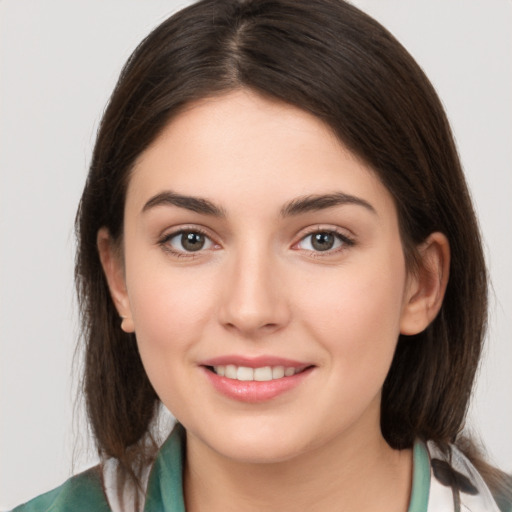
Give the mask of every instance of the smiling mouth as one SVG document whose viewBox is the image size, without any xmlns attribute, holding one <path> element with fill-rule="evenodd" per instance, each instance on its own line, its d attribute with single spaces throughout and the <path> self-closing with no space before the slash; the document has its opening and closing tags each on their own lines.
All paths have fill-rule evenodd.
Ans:
<svg viewBox="0 0 512 512">
<path fill-rule="evenodd" d="M 290 377 L 302 372 L 311 367 L 311 366 L 296 367 L 274 366 L 268 366 L 258 367 L 254 368 L 229 364 L 227 365 L 206 366 L 207 369 L 219 376 L 234 380 L 243 381 L 251 381 L 262 382 L 282 379 L 288 377 Z"/>
</svg>

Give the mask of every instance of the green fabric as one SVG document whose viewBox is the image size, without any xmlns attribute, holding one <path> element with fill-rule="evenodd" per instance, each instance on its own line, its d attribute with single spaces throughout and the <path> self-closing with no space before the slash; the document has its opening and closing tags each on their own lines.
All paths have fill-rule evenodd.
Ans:
<svg viewBox="0 0 512 512">
<path fill-rule="evenodd" d="M 95 467 L 75 476 L 56 489 L 40 496 L 23 505 L 17 507 L 11 512 L 110 512 L 110 508 L 103 492 L 99 468 Z"/>
<path fill-rule="evenodd" d="M 143 512 L 185 512 L 183 493 L 182 475 L 186 441 L 185 429 L 178 423 L 174 428 L 172 433 L 162 447 L 155 462 L 151 471 L 147 489 L 146 503 Z"/>
<path fill-rule="evenodd" d="M 425 444 L 420 441 L 416 441 L 413 450 L 413 477 L 411 497 L 408 512 L 427 512 L 430 486 L 430 459 Z"/>
<path fill-rule="evenodd" d="M 499 495 L 494 496 L 494 497 L 499 508 L 501 512 L 512 512 L 512 502 L 506 497 Z"/>
</svg>

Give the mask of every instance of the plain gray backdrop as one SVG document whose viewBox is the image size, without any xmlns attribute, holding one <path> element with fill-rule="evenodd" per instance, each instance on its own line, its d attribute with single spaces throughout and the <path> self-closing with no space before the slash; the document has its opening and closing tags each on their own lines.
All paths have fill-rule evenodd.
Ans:
<svg viewBox="0 0 512 512">
<path fill-rule="evenodd" d="M 0 508 L 10 507 L 54 487 L 70 476 L 74 457 L 76 471 L 96 462 L 92 449 L 87 451 L 87 430 L 83 415 L 73 415 L 74 388 L 79 378 L 71 363 L 78 329 L 73 290 L 74 215 L 85 177 L 98 121 L 123 63 L 145 34 L 168 15 L 188 2 L 147 0 L 0 0 L 0 401 Z M 353 2 L 388 27 L 420 63 L 438 90 L 451 121 L 481 223 L 493 287 L 487 349 L 468 423 L 486 445 L 492 460 L 508 471 L 512 470 L 512 348 L 511 344 L 512 320 L 512 169 L 512 2 L 508 0 L 358 0 Z"/>
</svg>

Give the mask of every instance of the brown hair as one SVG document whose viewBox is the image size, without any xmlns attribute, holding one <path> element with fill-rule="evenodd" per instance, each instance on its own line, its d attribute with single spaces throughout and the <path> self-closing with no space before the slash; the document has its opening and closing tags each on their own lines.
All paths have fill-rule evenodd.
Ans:
<svg viewBox="0 0 512 512">
<path fill-rule="evenodd" d="M 386 29 L 358 9 L 340 0 L 204 0 L 178 12 L 155 29 L 137 48 L 124 67 L 103 117 L 76 222 L 79 243 L 75 274 L 82 315 L 86 355 L 84 385 L 88 413 L 100 455 L 116 457 L 128 474 L 133 475 L 138 462 L 145 461 L 149 428 L 160 402 L 143 369 L 134 336 L 121 332 L 118 315 L 111 299 L 98 255 L 96 240 L 98 230 L 105 225 L 115 240 L 122 240 L 125 191 L 133 163 L 178 111 L 194 100 L 244 87 L 299 107 L 326 122 L 348 148 L 369 164 L 395 198 L 406 259 L 410 269 L 416 265 L 416 247 L 432 232 L 441 231 L 448 237 L 451 249 L 450 277 L 441 311 L 426 331 L 414 336 L 400 336 L 392 365 L 382 391 L 381 429 L 390 446 L 397 448 L 411 447 L 415 438 L 431 439 L 443 446 L 456 441 L 463 427 L 482 347 L 487 311 L 486 271 L 477 223 L 447 118 L 433 87 L 414 60 Z"/>
</svg>

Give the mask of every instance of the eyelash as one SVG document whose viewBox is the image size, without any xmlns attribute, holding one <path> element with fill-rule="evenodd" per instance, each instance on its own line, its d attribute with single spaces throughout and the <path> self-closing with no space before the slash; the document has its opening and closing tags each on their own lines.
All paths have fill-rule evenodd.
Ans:
<svg viewBox="0 0 512 512">
<path fill-rule="evenodd" d="M 341 233 L 335 229 L 318 227 L 313 230 L 306 233 L 301 237 L 299 241 L 292 245 L 293 249 L 308 238 L 318 234 L 326 234 L 333 235 L 342 245 L 334 249 L 328 249 L 324 251 L 317 250 L 303 249 L 313 257 L 325 257 L 335 254 L 355 245 L 355 240 L 345 234 Z M 197 251 L 181 251 L 173 249 L 168 243 L 174 238 L 184 234 L 198 234 L 203 236 L 213 245 L 217 245 L 205 231 L 197 227 L 191 228 L 182 228 L 177 231 L 164 235 L 158 242 L 162 249 L 176 257 L 181 258 L 195 258 L 206 249 L 201 248 Z"/>
</svg>

